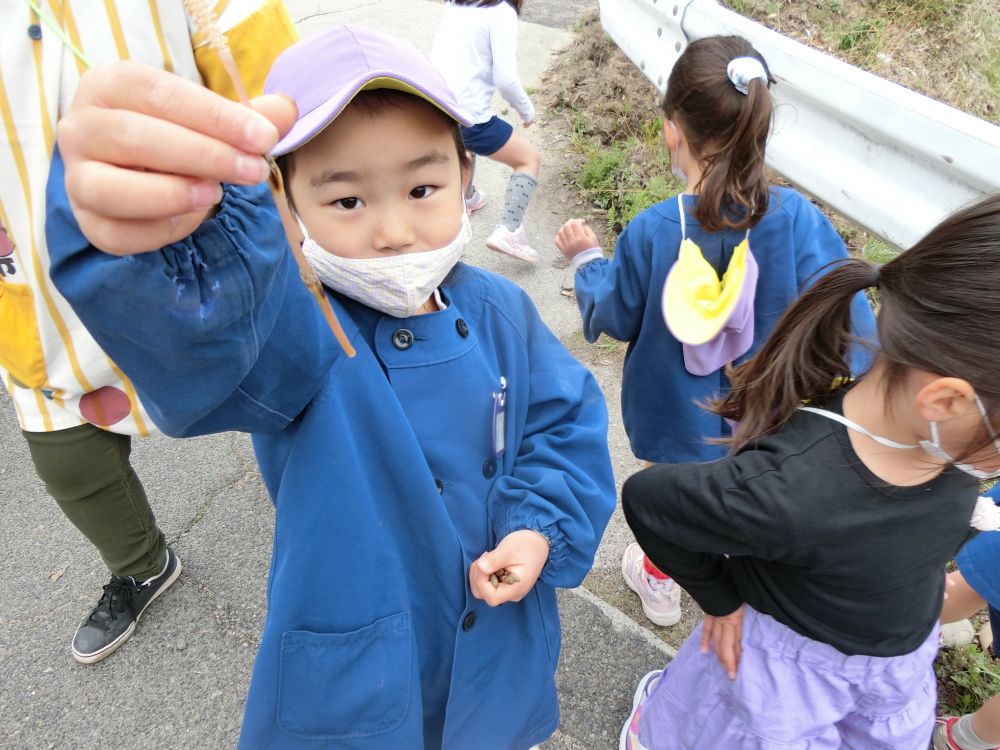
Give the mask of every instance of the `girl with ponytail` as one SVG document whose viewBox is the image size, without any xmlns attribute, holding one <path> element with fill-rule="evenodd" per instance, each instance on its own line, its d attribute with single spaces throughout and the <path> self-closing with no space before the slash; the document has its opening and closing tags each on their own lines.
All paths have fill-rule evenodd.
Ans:
<svg viewBox="0 0 1000 750">
<path fill-rule="evenodd" d="M 1000 385 L 995 363 L 1000 355 L 1000 196 L 992 196 L 946 220 L 911 249 L 879 269 L 859 259 L 840 262 L 788 309 L 757 354 L 730 372 L 731 391 L 710 405 L 714 415 L 737 422 L 730 455 L 713 463 L 658 465 L 629 478 L 622 491 L 625 517 L 646 554 L 690 592 L 705 612 L 705 619 L 663 671 L 648 674 L 639 685 L 633 712 L 622 733 L 621 748 L 657 750 L 792 748 L 927 748 L 934 728 L 936 685 L 932 664 L 937 648 L 945 565 L 977 529 L 997 529 L 997 508 L 979 495 L 980 481 L 1000 475 Z M 870 370 L 852 382 L 849 352 L 855 342 L 850 323 L 853 298 L 869 286 L 879 290 L 878 350 Z"/>
<path fill-rule="evenodd" d="M 594 234 L 582 220 L 568 221 L 555 240 L 575 271 L 575 289 L 586 338 L 593 343 L 602 333 L 628 343 L 621 393 L 623 421 L 635 456 L 648 464 L 716 460 L 727 452 L 719 442 L 732 434 L 723 416 L 705 412 L 700 406 L 728 391 L 727 365 L 741 363 L 757 352 L 786 308 L 824 265 L 848 257 L 842 240 L 819 210 L 794 189 L 768 186 L 764 156 L 774 110 L 769 89 L 773 79 L 764 58 L 742 37 L 724 35 L 690 43 L 672 69 L 663 103 L 663 131 L 674 174 L 687 184 L 684 192 L 639 214 L 621 234 L 613 258 L 605 259 Z M 645 614 L 657 625 L 673 625 L 680 617 L 680 589 L 645 558 L 635 544 L 626 549 L 621 568 L 627 584 L 639 594 Z M 857 335 L 868 337 L 874 330 L 874 319 L 862 292 L 848 298 Z M 851 363 L 854 373 L 864 371 L 865 353 L 858 348 Z"/>
</svg>

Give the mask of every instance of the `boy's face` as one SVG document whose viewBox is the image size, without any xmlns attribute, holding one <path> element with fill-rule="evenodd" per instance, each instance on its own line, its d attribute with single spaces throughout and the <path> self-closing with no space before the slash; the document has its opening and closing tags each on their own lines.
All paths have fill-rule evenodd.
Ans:
<svg viewBox="0 0 1000 750">
<path fill-rule="evenodd" d="M 321 133 L 294 153 L 294 165 L 289 188 L 298 214 L 312 239 L 328 251 L 345 258 L 372 258 L 386 255 L 429 251 L 445 246 L 455 238 L 460 228 L 463 206 L 460 165 L 452 129 L 428 103 L 416 99 L 370 111 L 351 105 Z"/>
</svg>

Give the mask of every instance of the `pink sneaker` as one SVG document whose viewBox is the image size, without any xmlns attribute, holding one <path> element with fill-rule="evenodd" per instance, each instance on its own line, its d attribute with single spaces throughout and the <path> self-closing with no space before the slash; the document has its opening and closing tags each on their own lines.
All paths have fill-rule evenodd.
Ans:
<svg viewBox="0 0 1000 750">
<path fill-rule="evenodd" d="M 469 215 L 483 208 L 486 204 L 486 198 L 474 187 L 472 196 L 466 199 L 465 202 L 466 211 Z"/>
<path fill-rule="evenodd" d="M 485 245 L 492 250 L 506 254 L 525 262 L 533 264 L 537 263 L 539 259 L 537 251 L 530 246 L 523 228 L 523 225 L 512 231 L 501 223 L 493 231 L 486 240 Z"/>
<path fill-rule="evenodd" d="M 662 675 L 662 669 L 648 673 L 641 679 L 633 698 L 632 711 L 622 730 L 620 737 L 619 750 L 647 750 L 639 741 L 639 725 L 641 711 L 646 701 Z"/>
<path fill-rule="evenodd" d="M 676 624 L 681 616 L 680 600 L 681 590 L 673 579 L 657 579 L 649 575 L 644 568 L 643 561 L 644 554 L 637 543 L 632 543 L 627 547 L 622 560 L 622 574 L 629 587 L 639 595 L 645 615 L 655 624 L 662 626 L 670 626 Z"/>
</svg>

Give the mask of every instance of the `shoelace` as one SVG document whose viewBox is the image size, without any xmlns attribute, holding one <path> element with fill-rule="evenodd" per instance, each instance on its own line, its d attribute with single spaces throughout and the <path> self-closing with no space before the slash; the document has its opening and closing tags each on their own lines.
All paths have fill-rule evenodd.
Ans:
<svg viewBox="0 0 1000 750">
<path fill-rule="evenodd" d="M 103 594 L 97 606 L 89 618 L 93 621 L 101 613 L 106 610 L 111 619 L 116 619 L 118 614 L 126 611 L 131 606 L 138 591 L 141 586 L 131 577 L 113 576 L 110 582 L 103 586 Z"/>
</svg>

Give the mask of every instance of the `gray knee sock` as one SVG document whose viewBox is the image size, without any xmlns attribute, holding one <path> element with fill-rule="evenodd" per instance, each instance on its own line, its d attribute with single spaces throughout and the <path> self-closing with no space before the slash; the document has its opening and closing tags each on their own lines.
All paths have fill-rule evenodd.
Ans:
<svg viewBox="0 0 1000 750">
<path fill-rule="evenodd" d="M 515 231 L 523 222 L 523 217 L 537 185 L 537 179 L 525 173 L 513 173 L 510 177 L 508 182 L 503 213 L 503 223 L 509 231 Z"/>
<path fill-rule="evenodd" d="M 983 742 L 974 732 L 972 728 L 972 714 L 963 716 L 953 725 L 951 735 L 953 740 L 964 750 L 994 750 L 995 746 L 994 744 Z"/>
<path fill-rule="evenodd" d="M 464 197 L 468 200 L 471 199 L 475 191 L 475 187 L 474 182 L 476 166 L 476 155 L 471 153 L 471 163 L 469 181 Z"/>
</svg>

